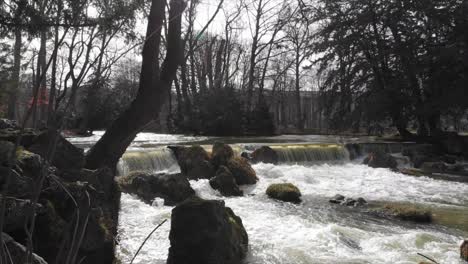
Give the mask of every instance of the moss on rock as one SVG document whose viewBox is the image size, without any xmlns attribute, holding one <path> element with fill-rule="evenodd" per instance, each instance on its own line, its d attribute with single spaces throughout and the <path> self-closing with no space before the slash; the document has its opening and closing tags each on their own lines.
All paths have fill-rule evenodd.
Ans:
<svg viewBox="0 0 468 264">
<path fill-rule="evenodd" d="M 383 208 L 384 213 L 401 220 L 414 222 L 421 223 L 432 223 L 432 214 L 429 210 L 423 209 L 413 205 L 386 204 Z"/>
<path fill-rule="evenodd" d="M 271 198 L 282 201 L 296 203 L 300 203 L 301 201 L 300 196 L 301 198 L 301 193 L 299 189 L 294 185 L 290 183 L 284 183 L 280 184 L 273 184 L 268 187 L 266 191 L 266 194 Z"/>
</svg>

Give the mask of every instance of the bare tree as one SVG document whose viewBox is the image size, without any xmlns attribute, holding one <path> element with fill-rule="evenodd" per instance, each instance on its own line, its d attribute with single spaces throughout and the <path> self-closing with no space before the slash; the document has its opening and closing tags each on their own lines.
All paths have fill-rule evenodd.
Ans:
<svg viewBox="0 0 468 264">
<path fill-rule="evenodd" d="M 167 38 L 167 49 L 166 56 L 162 65 L 159 65 L 161 38 L 161 33 L 164 21 L 166 0 L 153 0 L 148 19 L 148 24 L 145 43 L 143 49 L 143 57 L 141 74 L 138 93 L 137 96 L 128 109 L 118 117 L 104 135 L 93 147 L 87 155 L 86 164 L 87 168 L 98 168 L 104 166 L 114 168 L 120 158 L 137 135 L 147 124 L 158 116 L 163 104 L 168 96 L 168 90 L 170 89 L 180 62 L 181 28 L 181 17 L 186 5 L 183 0 L 171 0 L 170 4 L 168 33 Z"/>
</svg>

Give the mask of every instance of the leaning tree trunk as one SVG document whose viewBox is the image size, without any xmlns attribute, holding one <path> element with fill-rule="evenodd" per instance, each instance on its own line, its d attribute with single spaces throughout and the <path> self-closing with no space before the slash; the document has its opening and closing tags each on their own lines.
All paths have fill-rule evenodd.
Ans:
<svg viewBox="0 0 468 264">
<path fill-rule="evenodd" d="M 87 156 L 86 163 L 87 168 L 94 169 L 105 166 L 115 168 L 118 161 L 139 132 L 144 129 L 147 124 L 158 116 L 163 104 L 166 100 L 172 82 L 175 77 L 179 61 L 180 52 L 181 22 L 181 14 L 185 8 L 185 4 L 183 0 L 171 0 L 170 4 L 169 19 L 169 27 L 167 39 L 168 43 L 166 57 L 160 69 L 158 62 L 160 53 L 161 35 L 165 13 L 166 0 L 153 0 L 149 17 L 145 43 L 143 49 L 143 57 L 139 88 L 137 96 L 128 109 L 117 118 L 103 136 L 92 148 Z"/>
</svg>

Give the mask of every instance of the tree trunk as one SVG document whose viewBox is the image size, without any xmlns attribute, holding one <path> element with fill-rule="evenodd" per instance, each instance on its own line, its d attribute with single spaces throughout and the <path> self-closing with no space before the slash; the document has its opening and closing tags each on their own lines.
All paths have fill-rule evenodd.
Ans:
<svg viewBox="0 0 468 264">
<path fill-rule="evenodd" d="M 17 120 L 17 102 L 20 79 L 21 56 L 22 38 L 21 33 L 21 29 L 17 28 L 15 31 L 14 57 L 14 62 L 12 76 L 12 80 L 10 88 L 9 102 L 8 109 L 8 118 L 12 120 Z"/>
<path fill-rule="evenodd" d="M 164 21 L 166 0 L 152 0 L 151 10 L 149 16 L 145 43 L 143 49 L 143 57 L 139 88 L 137 96 L 128 109 L 118 117 L 98 142 L 92 148 L 86 158 L 86 167 L 90 169 L 94 169 L 105 166 L 114 169 L 120 158 L 137 135 L 149 122 L 158 117 L 162 107 L 168 96 L 167 90 L 169 90 L 175 77 L 180 60 L 181 30 L 181 14 L 185 8 L 185 4 L 183 0 L 171 0 L 170 4 L 169 19 L 169 26 L 167 39 L 168 43 L 166 57 L 160 70 L 159 63 L 161 36 L 161 31 Z"/>
<path fill-rule="evenodd" d="M 296 104 L 297 110 L 296 114 L 297 114 L 296 118 L 297 124 L 296 122 L 297 128 L 298 129 L 302 131 L 304 127 L 302 113 L 301 105 L 300 86 L 300 66 L 299 51 L 297 51 L 296 60 L 295 71 L 296 69 L 295 76 L 295 90 Z"/>
</svg>

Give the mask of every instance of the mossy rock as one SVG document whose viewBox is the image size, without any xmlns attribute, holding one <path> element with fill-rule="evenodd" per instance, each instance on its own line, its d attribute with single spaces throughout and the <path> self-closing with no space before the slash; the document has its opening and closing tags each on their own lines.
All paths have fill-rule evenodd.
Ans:
<svg viewBox="0 0 468 264">
<path fill-rule="evenodd" d="M 300 203 L 301 201 L 300 196 L 301 198 L 301 193 L 299 189 L 294 185 L 290 183 L 284 183 L 280 184 L 273 184 L 268 187 L 266 191 L 266 194 L 271 198 L 282 201 L 296 203 Z"/>
<path fill-rule="evenodd" d="M 234 157 L 228 161 L 226 166 L 233 175 L 238 185 L 248 185 L 255 184 L 258 180 L 256 173 L 253 169 L 248 160 L 242 157 Z"/>
<path fill-rule="evenodd" d="M 432 214 L 429 210 L 423 209 L 413 205 L 402 205 L 392 204 L 388 204 L 383 207 L 384 213 L 401 220 L 405 221 L 409 221 L 419 223 L 432 223 Z"/>
</svg>

